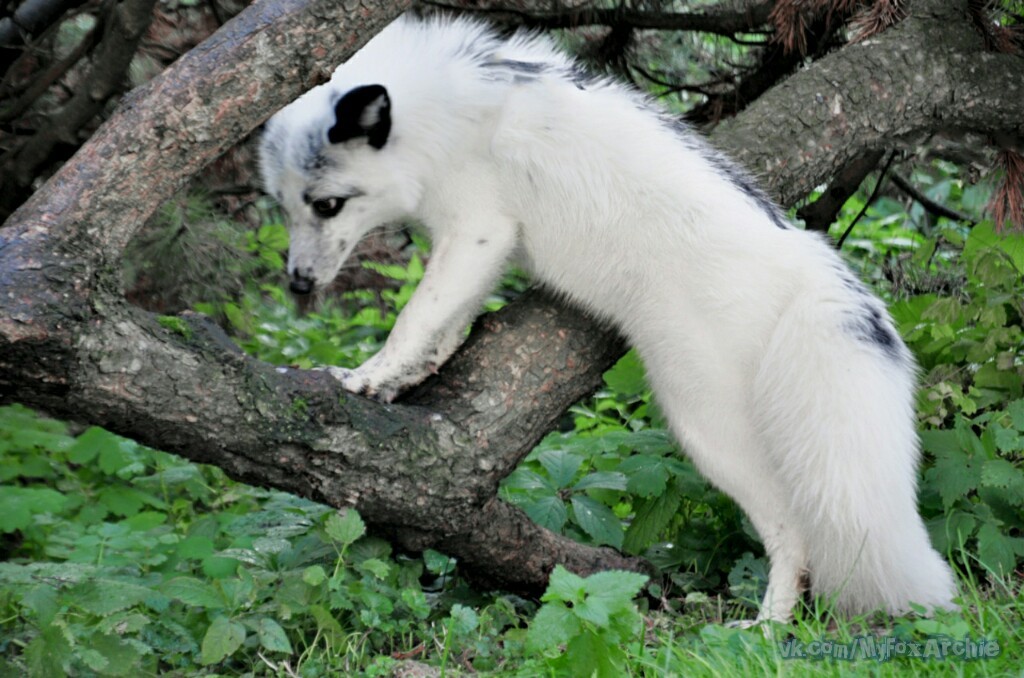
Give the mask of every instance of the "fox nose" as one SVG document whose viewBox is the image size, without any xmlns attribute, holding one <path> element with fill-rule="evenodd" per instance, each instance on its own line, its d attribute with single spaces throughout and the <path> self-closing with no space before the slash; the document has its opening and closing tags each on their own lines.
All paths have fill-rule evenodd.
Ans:
<svg viewBox="0 0 1024 678">
<path fill-rule="evenodd" d="M 315 280 L 304 276 L 298 273 L 294 273 L 289 286 L 292 293 L 299 295 L 307 295 L 311 293 L 315 286 Z"/>
</svg>

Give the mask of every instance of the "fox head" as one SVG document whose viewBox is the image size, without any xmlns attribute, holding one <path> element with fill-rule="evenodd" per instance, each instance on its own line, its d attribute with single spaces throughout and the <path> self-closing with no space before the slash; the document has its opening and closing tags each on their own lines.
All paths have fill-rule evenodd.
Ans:
<svg viewBox="0 0 1024 678">
<path fill-rule="evenodd" d="M 302 296 L 330 283 L 359 240 L 375 226 L 398 220 L 410 213 L 417 201 L 416 183 L 404 180 L 392 136 L 392 102 L 385 87 L 378 84 L 355 87 L 340 95 L 328 85 L 313 90 L 280 111 L 268 121 L 261 143 L 260 164 L 265 189 L 280 203 L 286 213 L 290 238 L 288 265 L 291 291 Z"/>
</svg>

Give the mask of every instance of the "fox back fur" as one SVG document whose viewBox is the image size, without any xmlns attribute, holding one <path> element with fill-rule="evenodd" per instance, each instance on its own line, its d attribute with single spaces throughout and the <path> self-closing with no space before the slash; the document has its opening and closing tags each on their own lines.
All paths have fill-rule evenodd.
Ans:
<svg viewBox="0 0 1024 678">
<path fill-rule="evenodd" d="M 772 565 L 760 619 L 787 620 L 807 585 L 848 613 L 951 607 L 956 591 L 950 567 L 932 547 L 916 505 L 918 450 L 914 412 L 915 364 L 881 302 L 866 289 L 824 239 L 793 227 L 744 172 L 633 89 L 606 78 L 593 78 L 543 36 L 522 34 L 503 39 L 481 23 L 456 19 L 417 20 L 403 16 L 339 68 L 330 82 L 309 92 L 270 119 L 262 141 L 261 167 L 266 188 L 289 214 L 291 287 L 302 295 L 330 282 L 363 234 L 383 223 L 409 219 L 424 225 L 433 239 L 432 257 L 424 278 L 380 353 L 355 370 L 331 369 L 346 389 L 387 400 L 422 379 L 451 355 L 509 258 L 517 257 L 544 285 L 620 328 L 641 355 L 658 401 L 687 453 L 705 476 L 739 503 L 761 536 Z"/>
</svg>

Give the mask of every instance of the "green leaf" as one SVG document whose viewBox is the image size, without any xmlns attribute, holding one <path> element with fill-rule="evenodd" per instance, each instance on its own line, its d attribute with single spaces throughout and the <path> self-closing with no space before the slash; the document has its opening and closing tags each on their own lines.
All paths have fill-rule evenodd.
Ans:
<svg viewBox="0 0 1024 678">
<path fill-rule="evenodd" d="M 89 428 L 77 437 L 68 451 L 68 461 L 77 464 L 86 464 L 92 461 L 100 452 L 109 447 L 116 446 L 120 440 L 119 437 L 101 428 L 93 426 Z"/>
<path fill-rule="evenodd" d="M 52 622 L 56 614 L 60 609 L 55 588 L 48 584 L 42 584 L 33 587 L 22 596 L 21 601 L 23 606 L 35 613 L 39 627 L 48 625 Z"/>
<path fill-rule="evenodd" d="M 571 667 L 572 674 L 576 676 L 586 676 L 590 678 L 619 678 L 624 675 L 625 652 L 621 645 L 610 643 L 603 637 L 593 633 L 585 632 L 575 637 L 568 643 L 564 659 L 564 667 Z"/>
<path fill-rule="evenodd" d="M 1010 462 L 1004 459 L 987 460 L 982 467 L 981 480 L 983 484 L 1008 490 L 1007 497 L 1019 505 L 1024 503 L 1024 473 Z"/>
<path fill-rule="evenodd" d="M 546 489 L 553 491 L 557 489 L 546 479 L 534 472 L 523 468 L 518 468 L 509 475 L 502 484 L 505 488 L 511 489 L 530 490 Z"/>
<path fill-rule="evenodd" d="M 755 558 L 751 553 L 747 552 L 736 563 L 728 574 L 729 590 L 732 595 L 739 600 L 745 601 L 750 605 L 755 606 L 762 596 L 767 583 L 768 577 L 767 567 L 763 558 Z"/>
<path fill-rule="evenodd" d="M 621 548 L 624 534 L 621 522 L 608 507 L 586 496 L 577 495 L 572 497 L 571 502 L 576 523 L 598 544 L 607 544 L 617 548 Z"/>
<path fill-rule="evenodd" d="M 972 228 L 963 252 L 964 259 L 973 260 L 982 252 L 987 249 L 998 249 L 1007 255 L 1017 270 L 1018 275 L 1024 275 L 1024 235 L 1009 233 L 998 233 L 990 221 L 985 221 Z"/>
<path fill-rule="evenodd" d="M 88 647 L 101 655 L 107 664 L 102 671 L 105 675 L 138 675 L 137 664 L 143 655 L 136 646 L 126 640 L 115 635 L 109 634 L 95 633 L 89 638 Z"/>
<path fill-rule="evenodd" d="M 936 549 L 941 553 L 959 550 L 974 533 L 978 523 L 977 518 L 970 513 L 954 509 L 943 516 L 938 517 L 928 522 L 929 533 Z"/>
<path fill-rule="evenodd" d="M 633 615 L 637 615 L 633 600 L 650 578 L 645 575 L 633 572 L 612 570 L 596 573 L 586 578 L 584 584 L 587 595 L 587 603 L 593 603 L 600 600 L 602 606 L 611 614 L 624 612 Z"/>
<path fill-rule="evenodd" d="M 457 636 L 466 636 L 478 628 L 479 624 L 479 618 L 474 610 L 456 602 L 451 608 L 450 615 L 449 629 Z"/>
<path fill-rule="evenodd" d="M 535 523 L 554 532 L 561 532 L 568 516 L 565 504 L 556 494 L 521 503 L 520 507 Z"/>
<path fill-rule="evenodd" d="M 359 570 L 370 574 L 380 580 L 386 579 L 390 571 L 390 565 L 386 562 L 382 560 L 374 558 L 370 558 L 362 561 L 357 566 Z"/>
<path fill-rule="evenodd" d="M 213 585 L 192 577 L 177 577 L 165 583 L 161 588 L 161 592 L 190 606 L 211 609 L 220 609 L 224 607 L 225 603 L 224 599 Z"/>
<path fill-rule="evenodd" d="M 921 446 L 924 451 L 929 452 L 938 456 L 946 456 L 962 454 L 959 440 L 955 431 L 949 430 L 925 430 L 920 433 Z"/>
<path fill-rule="evenodd" d="M 583 458 L 569 453 L 561 449 L 544 450 L 537 456 L 542 466 L 546 469 L 553 484 L 558 488 L 568 487 L 582 463 Z"/>
<path fill-rule="evenodd" d="M 358 513 L 353 509 L 347 509 L 328 516 L 325 525 L 325 531 L 332 540 L 341 544 L 342 548 L 349 546 L 365 534 L 366 528 L 364 523 Z"/>
<path fill-rule="evenodd" d="M 578 634 L 581 628 L 580 622 L 572 612 L 563 602 L 556 601 L 543 605 L 531 621 L 527 630 L 526 643 L 526 651 L 533 653 L 543 653 L 548 650 L 556 650 Z"/>
<path fill-rule="evenodd" d="M 630 493 L 643 497 L 650 497 L 660 495 L 665 491 L 669 474 L 669 470 L 662 458 L 643 454 L 632 456 L 624 459 L 617 469 L 628 477 L 627 489 Z"/>
<path fill-rule="evenodd" d="M 232 576 L 238 567 L 240 563 L 236 558 L 217 555 L 213 555 L 202 559 L 202 566 L 203 574 L 212 579 L 223 579 Z"/>
<path fill-rule="evenodd" d="M 191 560 L 201 560 L 213 554 L 214 550 L 214 543 L 212 539 L 206 536 L 200 535 L 193 535 L 188 537 L 179 543 L 177 549 L 177 553 L 180 558 Z"/>
<path fill-rule="evenodd" d="M 945 507 L 950 507 L 959 499 L 965 496 L 977 488 L 981 481 L 981 472 L 978 464 L 973 457 L 969 457 L 961 452 L 956 452 L 939 457 L 932 469 L 927 470 L 926 476 L 939 492 Z"/>
<path fill-rule="evenodd" d="M 997 526 L 992 523 L 984 523 L 978 532 L 978 556 L 983 565 L 999 576 L 1006 576 L 1013 572 L 1016 564 L 1016 554 L 1024 554 L 1024 539 L 1010 537 L 1002 534 Z"/>
<path fill-rule="evenodd" d="M 293 653 L 292 647 L 285 631 L 276 621 L 268 617 L 264 617 L 259 620 L 257 633 L 261 644 L 267 650 L 272 652 Z"/>
<path fill-rule="evenodd" d="M 624 491 L 627 489 L 627 479 L 624 474 L 616 472 L 594 472 L 584 476 L 573 486 L 572 490 L 599 489 L 619 490 Z"/>
<path fill-rule="evenodd" d="M 1010 415 L 1014 427 L 1019 431 L 1024 432 L 1024 398 L 1010 403 L 1007 407 L 1007 411 Z"/>
<path fill-rule="evenodd" d="M 318 565 L 312 565 L 305 569 L 302 574 L 302 580 L 311 586 L 317 586 L 323 583 L 327 578 L 326 572 L 322 566 Z"/>
<path fill-rule="evenodd" d="M 608 604 L 608 601 L 604 599 L 587 595 L 583 601 L 575 605 L 572 609 L 573 614 L 581 620 L 598 627 L 607 627 L 609 623 L 609 618 L 612 612 Z"/>
<path fill-rule="evenodd" d="M 102 616 L 139 604 L 151 596 L 153 592 L 149 587 L 118 580 L 94 579 L 82 583 L 69 590 L 69 601 L 85 611 Z"/>
<path fill-rule="evenodd" d="M 108 509 L 110 513 L 124 517 L 134 516 L 145 504 L 145 494 L 132 488 L 121 485 L 111 485 L 100 490 L 98 498 L 99 503 Z"/>
<path fill-rule="evenodd" d="M 54 625 L 48 625 L 41 630 L 40 634 L 25 647 L 24 654 L 29 671 L 29 675 L 44 678 L 67 675 L 64 667 L 71 657 L 71 647 L 62 630 Z"/>
<path fill-rule="evenodd" d="M 320 605 L 316 604 L 309 606 L 309 611 L 317 622 L 318 630 L 322 633 L 332 642 L 340 642 L 344 637 L 344 631 L 339 623 L 330 612 Z"/>
<path fill-rule="evenodd" d="M 286 228 L 280 224 L 267 224 L 260 227 L 257 236 L 258 241 L 264 246 L 277 251 L 283 251 L 288 249 L 289 243 L 289 236 Z"/>
<path fill-rule="evenodd" d="M 545 602 L 558 600 L 574 604 L 581 602 L 586 594 L 585 582 L 583 578 L 569 571 L 561 565 L 556 565 L 549 578 L 548 588 L 540 599 Z"/>
<path fill-rule="evenodd" d="M 33 521 L 33 516 L 41 514 L 58 513 L 64 508 L 68 500 L 63 494 L 49 488 L 21 487 L 4 486 L 0 486 L 0 533 L 8 533 L 27 528 Z"/>
<path fill-rule="evenodd" d="M 167 521 L 167 514 L 156 511 L 143 511 L 121 522 L 133 531 L 140 532 L 146 532 L 163 524 Z M 177 540 L 177 535 L 167 534 L 160 539 Z M 168 541 L 163 543 L 173 543 Z"/>
<path fill-rule="evenodd" d="M 135 444 L 129 441 L 110 435 L 113 440 L 113 444 L 107 445 L 100 450 L 99 457 L 99 467 L 106 475 L 113 475 L 127 466 L 131 464 L 134 460 L 130 450 L 134 448 Z"/>
<path fill-rule="evenodd" d="M 994 423 L 992 427 L 997 447 L 1000 452 L 1004 454 L 1009 454 L 1024 451 L 1024 437 L 1016 430 L 1012 428 L 1006 428 Z"/>
<path fill-rule="evenodd" d="M 628 352 L 610 369 L 603 375 L 604 380 L 608 387 L 622 395 L 629 396 L 640 394 L 647 390 L 647 386 L 644 367 L 635 349 Z"/>
<path fill-rule="evenodd" d="M 451 574 L 454 570 L 456 566 L 455 560 L 450 556 L 436 551 L 432 549 L 426 549 L 423 553 L 423 560 L 428 572 L 436 575 Z"/>
<path fill-rule="evenodd" d="M 226 617 L 217 617 L 208 629 L 202 642 L 201 651 L 201 664 L 206 665 L 217 664 L 237 651 L 244 641 L 246 636 L 245 628 L 241 624 L 231 621 Z"/>
<path fill-rule="evenodd" d="M 662 532 L 678 512 L 682 496 L 675 483 L 662 494 L 652 499 L 641 499 L 633 520 L 626 531 L 623 543 L 623 549 L 629 553 L 640 554 L 646 548 L 657 541 Z"/>
</svg>

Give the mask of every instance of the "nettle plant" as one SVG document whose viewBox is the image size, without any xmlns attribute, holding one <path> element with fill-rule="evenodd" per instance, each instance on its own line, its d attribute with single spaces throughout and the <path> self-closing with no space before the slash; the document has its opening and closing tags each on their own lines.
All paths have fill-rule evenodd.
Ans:
<svg viewBox="0 0 1024 678">
<path fill-rule="evenodd" d="M 423 558 L 394 558 L 389 543 L 366 535 L 362 519 L 353 511 L 340 514 L 313 502 L 232 482 L 222 472 L 155 451 L 95 427 L 73 436 L 67 424 L 39 417 L 23 407 L 0 407 L 0 584 L 0 670 L 37 676 L 76 675 L 136 675 L 211 665 L 237 673 L 247 666 L 286 661 L 325 674 L 370 665 L 375 656 L 411 650 L 431 634 L 428 617 L 443 617 L 450 601 L 427 597 L 419 580 L 448 576 L 454 566 L 446 557 L 430 552 Z"/>
<path fill-rule="evenodd" d="M 957 295 L 920 294 L 894 304 L 891 311 L 921 365 L 924 385 L 917 405 L 923 425 L 922 446 L 932 462 L 925 471 L 921 500 L 924 510 L 933 517 L 929 525 L 936 545 L 961 557 L 965 565 L 1003 578 L 1013 572 L 1024 551 L 1024 476 L 1021 465 L 1024 454 L 1024 234 L 996 234 L 989 222 L 974 227 L 964 239 L 954 230 L 945 235 L 958 249 L 964 284 Z"/>
</svg>

